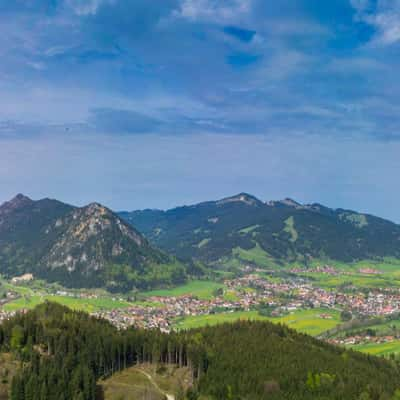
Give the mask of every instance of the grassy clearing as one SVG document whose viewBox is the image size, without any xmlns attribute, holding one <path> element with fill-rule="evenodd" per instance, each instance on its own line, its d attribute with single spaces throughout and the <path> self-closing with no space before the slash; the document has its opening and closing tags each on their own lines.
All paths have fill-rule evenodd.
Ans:
<svg viewBox="0 0 400 400">
<path fill-rule="evenodd" d="M 315 336 L 319 335 L 325 331 L 333 328 L 340 323 L 340 312 L 333 310 L 320 308 L 322 309 L 313 309 L 301 310 L 294 313 L 278 318 L 271 318 L 270 321 L 275 322 L 284 323 L 290 327 L 299 331 L 305 333 Z M 330 316 L 328 318 L 323 318 L 322 315 Z"/>
<path fill-rule="evenodd" d="M 65 296 L 47 295 L 25 295 L 18 299 L 4 305 L 3 309 L 7 311 L 16 311 L 22 309 L 31 309 L 47 300 L 59 303 L 75 310 L 80 310 L 88 312 L 94 312 L 102 310 L 109 310 L 117 308 L 125 308 L 130 306 L 132 304 L 124 301 L 115 300 L 106 297 L 94 299 L 76 298 Z"/>
<path fill-rule="evenodd" d="M 238 311 L 240 312 L 224 313 L 214 314 L 208 315 L 194 316 L 190 316 L 176 321 L 175 328 L 180 329 L 189 329 L 201 327 L 206 326 L 211 326 L 223 323 L 230 322 L 234 322 L 238 320 L 268 320 L 267 317 L 260 316 L 257 311 Z"/>
<path fill-rule="evenodd" d="M 389 334 L 387 335 L 393 334 L 393 331 L 400 330 L 400 320 L 391 320 L 393 321 L 388 321 L 381 324 L 375 325 L 369 325 L 368 328 L 374 330 L 379 334 Z"/>
<path fill-rule="evenodd" d="M 178 368 L 174 366 L 158 366 L 146 364 L 129 368 L 121 372 L 116 374 L 100 383 L 104 391 L 104 400 L 132 400 L 141 399 L 158 400 L 165 399 L 162 393 L 167 393 L 173 395 L 177 392 L 179 387 L 186 388 L 191 384 L 191 376 L 190 371 L 186 368 Z"/>
<path fill-rule="evenodd" d="M 240 260 L 250 262 L 262 266 L 267 267 L 275 265 L 272 259 L 266 251 L 262 249 L 258 243 L 256 243 L 255 247 L 249 250 L 241 249 L 243 248 L 238 247 L 232 250 L 232 255 Z"/>
<path fill-rule="evenodd" d="M 259 225 L 254 225 L 247 227 L 240 230 L 239 229 L 239 233 L 247 234 L 252 232 L 261 226 Z"/>
<path fill-rule="evenodd" d="M 290 216 L 289 218 L 285 220 L 285 226 L 284 231 L 288 233 L 291 236 L 290 241 L 294 243 L 295 242 L 297 241 L 298 237 L 298 233 L 295 228 L 294 220 L 293 216 Z"/>
<path fill-rule="evenodd" d="M 164 396 L 146 376 L 135 368 L 130 368 L 115 374 L 110 378 L 100 383 L 104 392 L 104 400 L 134 400 L 141 399 L 164 400 Z"/>
<path fill-rule="evenodd" d="M 237 301 L 239 298 L 234 291 L 230 290 L 226 290 L 228 291 L 225 291 L 223 296 L 225 300 L 230 301 Z"/>
<path fill-rule="evenodd" d="M 323 273 L 309 272 L 303 273 L 302 275 L 313 279 L 315 284 L 321 287 L 334 289 L 341 285 L 353 285 L 357 287 L 370 288 L 400 288 L 400 269 L 397 271 L 391 271 L 386 264 L 387 270 L 378 269 L 378 265 L 364 264 L 356 266 L 348 266 L 347 269 L 346 274 L 335 276 L 324 274 Z M 367 267 L 372 268 L 381 272 L 378 274 L 373 274 L 369 275 L 359 272 L 359 268 L 365 268 Z"/>
<path fill-rule="evenodd" d="M 206 238 L 202 240 L 198 243 L 197 247 L 198 245 L 198 248 L 201 248 L 207 245 L 211 240 L 210 238 Z"/>
<path fill-rule="evenodd" d="M 163 392 L 171 394 L 175 394 L 178 388 L 182 387 L 186 389 L 192 384 L 192 374 L 188 368 L 180 368 L 176 366 L 158 366 L 146 364 L 140 366 L 139 369 L 150 375 L 156 384 Z"/>
<path fill-rule="evenodd" d="M 25 286 L 14 285 L 5 281 L 1 280 L 0 281 L 2 285 L 2 286 L 8 290 L 13 291 L 22 295 L 31 295 L 35 292 L 30 288 Z"/>
<path fill-rule="evenodd" d="M 299 310 L 293 313 L 280 317 L 275 318 L 262 316 L 256 311 L 245 311 L 197 316 L 192 316 L 176 321 L 175 327 L 178 329 L 190 329 L 210 325 L 210 326 L 228 322 L 233 322 L 239 320 L 268 320 L 275 323 L 283 323 L 301 332 L 316 336 L 327 330 L 336 326 L 340 321 L 340 317 L 339 312 L 327 309 L 314 309 L 310 310 Z M 331 319 L 325 319 L 320 316 L 323 314 L 329 315 Z"/>
<path fill-rule="evenodd" d="M 376 343 L 362 344 L 351 346 L 354 350 L 360 351 L 366 353 L 379 356 L 383 356 L 387 355 L 391 353 L 399 353 L 400 351 L 400 343 L 399 339 L 394 341 L 385 343 L 377 344 Z"/>
<path fill-rule="evenodd" d="M 350 263 L 346 263 L 338 261 L 327 259 L 315 259 L 308 263 L 309 266 L 314 268 L 315 267 L 323 265 L 329 265 L 339 270 L 350 272 L 358 272 L 360 268 L 372 268 L 377 270 L 383 273 L 391 272 L 400 275 L 400 259 L 386 258 L 380 260 L 374 260 L 368 259 Z M 288 264 L 289 269 L 295 266 L 302 266 L 298 263 Z"/>
<path fill-rule="evenodd" d="M 220 288 L 224 288 L 223 284 L 211 281 L 201 281 L 197 280 L 188 283 L 184 285 L 169 289 L 149 291 L 141 294 L 146 297 L 154 296 L 169 297 L 175 297 L 185 295 L 189 295 L 196 296 L 201 299 L 210 299 L 214 297 L 213 294 L 215 290 Z"/>
</svg>

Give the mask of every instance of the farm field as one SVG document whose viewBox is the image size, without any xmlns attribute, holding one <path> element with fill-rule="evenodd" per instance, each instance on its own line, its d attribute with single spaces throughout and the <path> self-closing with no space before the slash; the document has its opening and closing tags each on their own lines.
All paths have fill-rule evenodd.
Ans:
<svg viewBox="0 0 400 400">
<path fill-rule="evenodd" d="M 155 296 L 168 297 L 175 297 L 185 295 L 189 295 L 196 296 L 201 299 L 207 300 L 214 297 L 213 293 L 216 289 L 225 288 L 223 284 L 211 281 L 207 281 L 195 280 L 184 285 L 169 289 L 155 290 L 141 293 L 142 296 L 147 297 Z"/>
<path fill-rule="evenodd" d="M 175 327 L 178 329 L 189 329 L 209 325 L 215 325 L 220 323 L 231 322 L 242 319 L 249 320 L 267 320 L 276 323 L 283 323 L 301 332 L 316 336 L 323 332 L 336 326 L 340 321 L 339 312 L 326 309 L 313 309 L 311 310 L 302 310 L 280 317 L 273 318 L 260 315 L 257 311 L 245 311 L 197 316 L 184 318 L 176 321 Z M 330 319 L 320 318 L 321 314 L 330 315 Z"/>
<path fill-rule="evenodd" d="M 382 272 L 393 272 L 400 271 L 400 260 L 390 258 L 386 258 L 379 261 L 375 260 L 363 260 L 350 263 L 346 263 L 338 261 L 332 260 L 315 259 L 310 262 L 310 267 L 314 267 L 328 264 L 336 269 L 346 271 L 350 271 L 357 272 L 361 268 L 370 267 L 368 268 L 373 268 Z"/>
<path fill-rule="evenodd" d="M 344 337 L 350 335 L 355 335 L 361 331 L 369 330 L 374 332 L 378 336 L 383 336 L 387 335 L 388 336 L 392 335 L 395 336 L 399 334 L 400 328 L 400 319 L 395 319 L 389 320 L 381 319 L 381 322 L 377 321 L 372 321 L 368 324 L 362 324 L 358 326 L 350 327 L 344 330 L 340 330 L 339 332 L 333 334 L 332 337 Z"/>
<path fill-rule="evenodd" d="M 357 263 L 347 264 L 331 261 L 327 262 L 319 261 L 315 261 L 311 263 L 310 267 L 314 267 L 327 264 L 344 273 L 333 277 L 323 273 L 311 272 L 305 272 L 300 275 L 313 279 L 315 284 L 321 287 L 326 288 L 334 289 L 341 285 L 353 285 L 362 288 L 400 288 L 400 265 L 399 260 L 394 260 L 388 259 L 380 262 L 368 260 L 356 262 Z M 369 268 L 377 271 L 377 274 L 366 274 L 359 271 L 364 268 Z"/>
<path fill-rule="evenodd" d="M 393 320 L 385 322 L 381 324 L 369 325 L 368 328 L 374 330 L 379 334 L 386 333 L 390 334 L 394 330 L 400 330 L 400 319 L 395 319 L 397 320 Z"/>
<path fill-rule="evenodd" d="M 393 353 L 400 353 L 400 340 L 396 340 L 391 342 L 383 343 L 378 343 L 380 344 L 374 343 L 362 344 L 351 346 L 352 349 L 356 350 L 361 352 L 379 356 L 384 356 Z"/>
<path fill-rule="evenodd" d="M 323 288 L 334 289 L 341 285 L 352 285 L 361 288 L 387 288 L 400 287 L 400 278 L 397 274 L 385 273 L 385 275 L 365 275 L 358 273 L 351 273 L 347 275 L 331 276 L 320 273 L 304 273 L 303 276 L 309 277 L 314 279 L 314 283 Z"/>
<path fill-rule="evenodd" d="M 94 312 L 102 310 L 110 310 L 116 308 L 120 308 L 129 307 L 130 303 L 118 300 L 112 300 L 112 298 L 96 298 L 98 299 L 77 298 L 66 296 L 59 296 L 47 294 L 42 296 L 35 294 L 33 295 L 25 295 L 17 299 L 6 304 L 2 308 L 6 311 L 16 311 L 20 309 L 31 309 L 47 300 L 59 303 L 75 310 L 80 310 L 88 312 Z"/>
</svg>

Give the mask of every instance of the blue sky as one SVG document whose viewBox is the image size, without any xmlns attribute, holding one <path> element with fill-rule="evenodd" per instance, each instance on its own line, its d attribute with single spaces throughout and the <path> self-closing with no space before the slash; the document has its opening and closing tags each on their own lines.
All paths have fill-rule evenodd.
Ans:
<svg viewBox="0 0 400 400">
<path fill-rule="evenodd" d="M 21 191 L 35 198 L 49 196 L 80 205 L 96 200 L 116 209 L 167 208 L 247 191 L 265 200 L 290 197 L 302 202 L 320 202 L 333 207 L 351 208 L 380 215 L 400 222 L 398 173 L 400 165 L 400 86 L 398 78 L 400 59 L 400 0 L 112 0 L 0 0 L 0 202 Z"/>
</svg>

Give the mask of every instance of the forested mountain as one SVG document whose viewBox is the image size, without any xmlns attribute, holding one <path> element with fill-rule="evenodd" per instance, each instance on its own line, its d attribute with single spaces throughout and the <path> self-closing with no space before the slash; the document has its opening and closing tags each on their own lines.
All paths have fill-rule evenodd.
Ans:
<svg viewBox="0 0 400 400">
<path fill-rule="evenodd" d="M 34 201 L 22 195 L 18 195 L 12 200 L 0 206 L 0 272 L 11 277 L 24 273 L 32 273 L 36 276 L 52 281 L 58 281 L 65 285 L 74 287 L 105 286 L 113 290 L 126 290 L 134 286 L 147 287 L 163 283 L 179 283 L 185 279 L 185 271 L 183 266 L 173 258 L 153 247 L 149 243 L 141 234 L 106 207 L 96 203 L 80 208 L 75 207 L 50 199 Z"/>
<path fill-rule="evenodd" d="M 363 259 L 386 257 L 400 257 L 400 226 L 389 221 L 373 216 L 342 209 L 331 209 L 318 204 L 302 205 L 289 198 L 281 201 L 263 202 L 253 196 L 244 193 L 218 201 L 212 201 L 173 209 L 166 211 L 148 210 L 120 213 L 120 216 L 140 230 L 152 243 L 182 258 L 194 258 L 209 263 L 222 263 L 234 259 L 254 261 L 258 264 L 267 264 L 271 262 L 288 262 L 297 261 L 306 262 L 312 259 L 330 259 L 347 262 Z"/>
<path fill-rule="evenodd" d="M 146 331 L 131 329 L 120 331 L 105 321 L 93 318 L 82 312 L 75 312 L 56 304 L 46 303 L 25 314 L 20 314 L 0 325 L 0 349 L 4 352 L 12 352 L 16 358 L 22 361 L 22 368 L 12 381 L 11 400 L 93 400 L 102 398 L 96 389 L 96 381 L 132 365 L 143 363 L 166 364 L 190 368 L 193 375 L 193 384 L 184 397 L 188 399 L 229 400 L 289 399 L 298 400 L 352 400 L 365 399 L 374 400 L 395 399 L 395 393 L 400 384 L 400 370 L 397 360 L 387 360 L 335 347 L 294 331 L 286 327 L 265 322 L 253 322 L 245 321 L 178 333 L 164 334 L 157 331 Z"/>
</svg>

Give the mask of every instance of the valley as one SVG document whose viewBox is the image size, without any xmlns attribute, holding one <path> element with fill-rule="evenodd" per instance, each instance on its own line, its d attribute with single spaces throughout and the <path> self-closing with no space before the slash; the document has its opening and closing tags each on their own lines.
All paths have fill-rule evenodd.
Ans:
<svg viewBox="0 0 400 400">
<path fill-rule="evenodd" d="M 19 347 L 21 322 L 25 318 L 39 328 L 43 322 L 42 314 L 69 315 L 84 324 L 103 324 L 115 337 L 115 344 L 102 343 L 108 350 L 97 361 L 100 369 L 92 370 L 104 400 L 116 398 L 177 399 L 180 394 L 208 387 L 217 399 L 230 397 L 230 385 L 222 388 L 213 380 L 222 373 L 221 379 L 229 381 L 218 366 L 205 381 L 194 375 L 208 371 L 216 349 L 211 339 L 209 353 L 204 353 L 204 335 L 226 330 L 231 336 L 242 329 L 247 342 L 251 343 L 249 331 L 256 329 L 259 341 L 270 329 L 275 335 L 292 336 L 300 341 L 315 340 L 323 353 L 329 348 L 326 360 L 331 362 L 339 351 L 343 358 L 328 372 L 322 367 L 315 371 L 310 363 L 307 378 L 296 372 L 305 397 L 332 391 L 336 373 L 349 366 L 345 360 L 355 353 L 353 362 L 364 353 L 378 356 L 396 367 L 400 356 L 400 260 L 396 242 L 400 236 L 400 226 L 379 218 L 350 211 L 329 209 L 319 205 L 302 205 L 291 200 L 264 203 L 246 193 L 224 199 L 162 212 L 152 210 L 118 214 L 95 202 L 80 208 L 49 199 L 34 201 L 20 194 L 0 207 L 0 329 L 4 329 L 4 365 L 10 365 L 14 372 L 20 368 L 14 362 L 32 351 L 30 341 Z M 184 359 L 177 356 L 184 349 L 179 347 L 174 355 L 154 350 L 177 338 L 188 341 Z M 133 358 L 122 358 L 129 337 L 134 348 L 138 341 L 144 343 Z M 278 394 L 278 378 L 257 385 L 257 395 L 262 397 L 262 384 Z M 38 353 L 53 351 L 45 335 Z M 56 341 L 61 320 L 47 333 Z M 254 378 L 250 376 L 235 390 L 241 391 Z M 3 392 L 10 390 L 10 378 L 5 375 Z M 115 352 L 119 348 L 117 361 L 104 360 Z M 264 350 L 281 358 L 272 347 Z M 271 372 L 275 377 L 280 366 L 276 365 Z M 93 388 L 86 375 L 85 386 Z M 281 381 L 289 392 L 294 388 Z M 194 357 L 196 366 L 186 357 Z M 147 340 L 155 342 L 148 348 Z M 35 376 L 35 368 L 28 373 Z M 323 390 L 318 386 L 325 381 Z"/>
<path fill-rule="evenodd" d="M 285 324 L 294 329 L 323 339 L 333 344 L 349 347 L 372 354 L 386 355 L 400 352 L 400 274 L 395 259 L 381 262 L 365 261 L 348 265 L 341 263 L 322 264 L 317 262 L 306 268 L 296 264 L 273 270 L 247 265 L 234 277 L 215 280 L 192 280 L 185 284 L 167 289 L 121 293 L 111 293 L 101 289 L 70 289 L 36 280 L 16 284 L 2 279 L 3 298 L 0 314 L 1 319 L 9 318 L 17 312 L 29 310 L 46 301 L 57 302 L 70 308 L 87 312 L 94 316 L 104 318 L 119 328 L 134 327 L 148 329 L 159 329 L 164 332 L 178 331 L 240 320 L 259 320 Z"/>
</svg>

